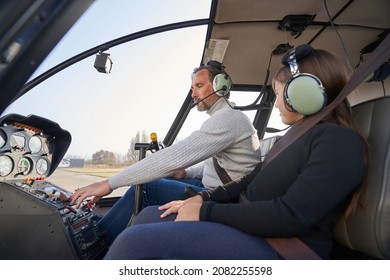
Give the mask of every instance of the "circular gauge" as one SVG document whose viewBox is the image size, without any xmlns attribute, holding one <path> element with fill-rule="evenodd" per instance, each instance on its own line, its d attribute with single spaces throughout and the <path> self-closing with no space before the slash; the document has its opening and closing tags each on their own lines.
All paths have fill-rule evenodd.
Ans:
<svg viewBox="0 0 390 280">
<path fill-rule="evenodd" d="M 25 137 L 18 132 L 17 132 L 11 135 L 10 142 L 13 149 L 13 150 L 18 151 L 23 151 L 25 146 L 25 141 L 26 141 Z"/>
<path fill-rule="evenodd" d="M 47 172 L 48 168 L 48 161 L 45 159 L 41 158 L 37 160 L 36 170 L 39 175 L 43 175 Z"/>
<path fill-rule="evenodd" d="M 41 151 L 42 146 L 42 142 L 40 138 L 36 136 L 32 136 L 34 137 L 31 137 L 28 144 L 29 146 L 29 148 L 32 154 L 35 154 Z"/>
<path fill-rule="evenodd" d="M 21 158 L 17 164 L 18 174 L 22 175 L 26 175 L 30 173 L 32 167 L 31 160 L 28 158 Z"/>
<path fill-rule="evenodd" d="M 54 142 L 51 138 L 47 138 L 49 139 L 44 140 L 43 147 L 43 151 L 47 154 L 52 154 L 54 149 Z"/>
<path fill-rule="evenodd" d="M 0 129 L 0 148 L 2 148 L 4 146 L 7 141 L 7 136 L 5 132 L 3 131 L 5 130 Z"/>
<path fill-rule="evenodd" d="M 3 177 L 7 176 L 8 175 L 12 172 L 13 168 L 13 160 L 8 156 L 2 155 L 4 156 L 0 156 L 0 176 Z"/>
</svg>

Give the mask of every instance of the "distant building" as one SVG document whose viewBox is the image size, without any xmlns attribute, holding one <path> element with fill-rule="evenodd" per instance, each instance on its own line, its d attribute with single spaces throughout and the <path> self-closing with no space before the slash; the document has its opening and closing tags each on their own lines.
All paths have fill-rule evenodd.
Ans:
<svg viewBox="0 0 390 280">
<path fill-rule="evenodd" d="M 68 158 L 63 158 L 61 162 L 58 167 L 65 168 L 80 168 L 84 167 L 84 159 Z"/>
</svg>

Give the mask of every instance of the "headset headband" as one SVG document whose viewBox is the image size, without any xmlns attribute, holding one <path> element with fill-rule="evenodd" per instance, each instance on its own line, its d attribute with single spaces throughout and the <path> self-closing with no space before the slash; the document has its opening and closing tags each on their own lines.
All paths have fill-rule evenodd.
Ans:
<svg viewBox="0 0 390 280">
<path fill-rule="evenodd" d="M 295 57 L 295 63 L 305 57 L 312 53 L 314 50 L 310 45 L 306 44 L 302 44 L 291 50 L 285 54 L 282 58 L 281 63 L 286 66 L 289 66 L 292 61 Z M 293 71 L 290 72 L 294 73 Z"/>
<path fill-rule="evenodd" d="M 225 66 L 220 62 L 215 60 L 210 60 L 206 65 L 217 69 L 222 73 L 224 73 Z"/>
<path fill-rule="evenodd" d="M 290 72 L 291 72 L 293 76 L 299 75 L 300 72 L 299 71 L 297 60 L 296 61 L 295 49 L 294 49 L 288 53 L 290 54 L 289 55 L 287 60 L 288 64 L 290 67 Z"/>
</svg>

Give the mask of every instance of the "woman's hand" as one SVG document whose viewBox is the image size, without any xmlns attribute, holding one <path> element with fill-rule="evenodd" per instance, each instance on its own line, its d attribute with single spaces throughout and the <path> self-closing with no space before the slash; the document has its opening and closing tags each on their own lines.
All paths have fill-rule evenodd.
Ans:
<svg viewBox="0 0 390 280">
<path fill-rule="evenodd" d="M 200 219 L 199 217 L 200 209 L 202 205 L 202 203 L 185 203 L 179 208 L 177 217 L 176 217 L 175 221 L 199 221 Z"/>
<path fill-rule="evenodd" d="M 94 196 L 92 202 L 95 203 L 100 200 L 103 196 L 105 196 L 109 194 L 113 191 L 110 187 L 108 183 L 108 179 L 100 182 L 94 183 L 79 189 L 76 189 L 75 193 L 69 198 L 71 199 L 70 203 L 72 206 L 75 202 L 76 204 L 75 208 L 79 208 L 83 200 L 87 198 L 87 197 Z"/>
<path fill-rule="evenodd" d="M 177 217 L 175 221 L 199 221 L 199 216 L 200 208 L 203 202 L 203 198 L 199 195 L 190 198 L 186 200 L 181 200 L 173 201 L 159 207 L 159 210 L 167 210 L 159 217 L 164 218 L 172 214 L 178 213 Z"/>
</svg>

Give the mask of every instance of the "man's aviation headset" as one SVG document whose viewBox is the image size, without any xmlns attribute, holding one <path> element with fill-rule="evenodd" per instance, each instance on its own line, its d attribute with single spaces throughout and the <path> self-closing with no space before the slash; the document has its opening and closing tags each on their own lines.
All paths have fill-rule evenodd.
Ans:
<svg viewBox="0 0 390 280">
<path fill-rule="evenodd" d="M 212 60 L 207 63 L 207 65 L 217 69 L 221 72 L 214 77 L 213 82 L 213 89 L 217 95 L 222 97 L 227 95 L 229 93 L 232 86 L 232 81 L 228 74 L 224 71 L 225 66 L 221 63 L 217 61 L 213 60 Z"/>
<path fill-rule="evenodd" d="M 284 95 L 284 101 L 287 109 L 294 112 L 305 115 L 312 115 L 322 110 L 327 105 L 327 96 L 324 88 L 319 78 L 309 73 L 300 73 L 298 66 L 297 60 L 299 60 L 310 54 L 314 50 L 310 45 L 305 44 L 299 46 L 285 54 L 282 59 L 282 64 L 289 66 L 292 76 L 286 83 L 283 95 Z"/>
</svg>

